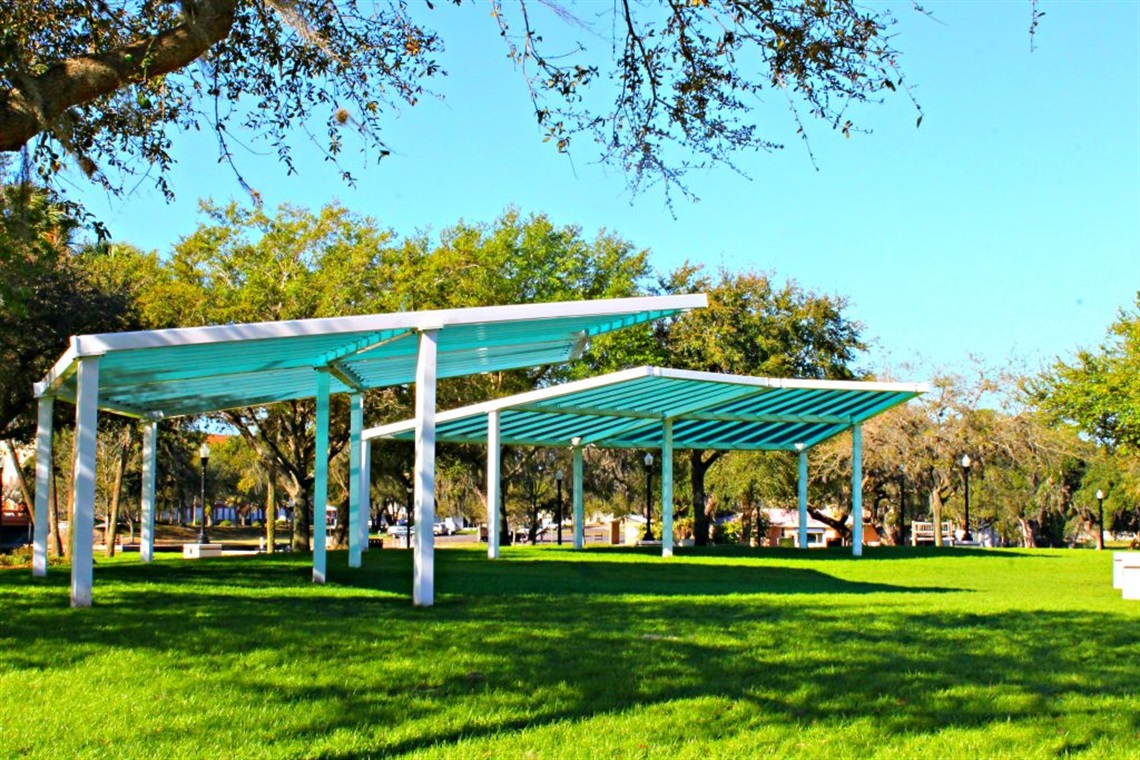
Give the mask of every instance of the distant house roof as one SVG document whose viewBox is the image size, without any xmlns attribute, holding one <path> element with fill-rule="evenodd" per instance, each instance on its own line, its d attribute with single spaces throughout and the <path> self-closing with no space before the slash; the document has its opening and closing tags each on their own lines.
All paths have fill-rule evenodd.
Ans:
<svg viewBox="0 0 1140 760">
<path fill-rule="evenodd" d="M 783 529 L 798 529 L 799 525 L 799 518 L 797 510 L 793 510 L 780 508 L 766 508 L 764 511 L 771 526 Z M 826 530 L 829 526 L 809 515 L 807 526 L 809 530 Z"/>
</svg>

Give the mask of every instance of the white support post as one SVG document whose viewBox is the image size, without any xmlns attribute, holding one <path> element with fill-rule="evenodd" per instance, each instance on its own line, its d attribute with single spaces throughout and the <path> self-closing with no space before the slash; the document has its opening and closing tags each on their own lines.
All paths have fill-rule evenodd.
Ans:
<svg viewBox="0 0 1140 760">
<path fill-rule="evenodd" d="M 434 521 L 434 482 L 436 435 L 435 423 L 436 399 L 437 330 L 422 330 L 419 335 L 419 346 L 416 369 L 414 503 L 415 507 L 413 601 L 416 606 L 432 606 L 434 602 L 434 537 L 432 529 Z"/>
<path fill-rule="evenodd" d="M 38 404 L 38 424 L 36 442 L 36 483 L 34 511 L 35 522 L 34 531 L 33 564 L 32 571 L 34 576 L 47 576 L 47 548 L 49 528 L 48 508 L 52 473 L 52 451 L 53 397 L 40 397 Z"/>
<path fill-rule="evenodd" d="M 584 460 L 582 445 L 575 445 L 572 451 L 572 478 L 573 482 L 572 501 L 573 514 L 574 548 L 581 550 L 584 546 L 584 494 L 583 490 L 584 472 Z"/>
<path fill-rule="evenodd" d="M 799 549 L 808 549 L 808 453 L 803 444 L 797 444 L 798 454 L 798 543 Z"/>
<path fill-rule="evenodd" d="M 157 421 L 147 419 L 144 423 L 143 432 L 142 490 L 141 501 L 141 525 L 140 556 L 143 563 L 153 562 L 154 542 L 157 449 Z"/>
<path fill-rule="evenodd" d="M 360 529 L 361 551 L 365 552 L 369 550 L 369 531 L 371 520 L 371 441 L 362 441 L 361 450 L 360 473 Z"/>
<path fill-rule="evenodd" d="M 92 603 L 95 475 L 97 440 L 99 373 L 99 356 L 79 358 L 77 374 L 76 417 L 76 442 L 73 469 L 73 481 L 75 512 L 71 527 L 72 554 L 71 607 L 90 607 Z"/>
<path fill-rule="evenodd" d="M 348 564 L 351 569 L 361 567 L 361 538 L 360 534 L 361 514 L 361 487 L 360 476 L 361 434 L 363 426 L 363 396 L 360 392 L 350 394 L 350 455 L 348 524 L 349 548 Z"/>
<path fill-rule="evenodd" d="M 667 558 L 673 556 L 674 545 L 673 528 L 674 509 L 673 498 L 673 419 L 665 419 L 663 426 L 663 442 L 661 451 L 662 479 L 662 556 Z"/>
<path fill-rule="evenodd" d="M 330 376 L 328 372 L 319 370 L 316 374 L 316 410 L 314 486 L 313 509 L 313 583 L 323 584 L 326 580 L 326 550 L 328 481 L 330 394 Z"/>
<path fill-rule="evenodd" d="M 852 518 L 853 522 L 852 531 L 853 556 L 857 557 L 862 556 L 863 546 L 863 518 L 862 495 L 862 428 L 859 424 L 852 426 Z"/>
<path fill-rule="evenodd" d="M 499 411 L 493 410 L 488 413 L 487 428 L 487 525 L 488 559 L 498 559 L 500 552 L 500 531 L 501 469 L 500 420 Z"/>
</svg>

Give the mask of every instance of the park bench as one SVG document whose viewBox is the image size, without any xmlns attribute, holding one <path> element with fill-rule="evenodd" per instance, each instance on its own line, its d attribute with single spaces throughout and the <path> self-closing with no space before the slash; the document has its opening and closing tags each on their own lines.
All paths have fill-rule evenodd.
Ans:
<svg viewBox="0 0 1140 760">
<path fill-rule="evenodd" d="M 935 523 L 931 522 L 915 521 L 912 522 L 911 531 L 912 545 L 917 546 L 921 543 L 935 544 Z M 944 545 L 953 545 L 955 542 L 953 522 L 945 521 L 942 524 L 942 540 Z"/>
</svg>

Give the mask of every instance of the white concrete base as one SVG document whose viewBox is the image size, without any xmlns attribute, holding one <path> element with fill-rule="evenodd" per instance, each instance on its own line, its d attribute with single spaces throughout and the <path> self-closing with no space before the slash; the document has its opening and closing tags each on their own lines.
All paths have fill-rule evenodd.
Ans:
<svg viewBox="0 0 1140 760">
<path fill-rule="evenodd" d="M 1122 579 L 1121 575 L 1125 559 L 1133 553 L 1124 551 L 1115 551 L 1113 554 L 1113 588 L 1118 590 L 1122 588 Z"/>
<path fill-rule="evenodd" d="M 220 557 L 222 554 L 222 544 L 208 544 L 191 543 L 183 545 L 183 559 L 197 559 L 209 557 Z"/>
<path fill-rule="evenodd" d="M 1132 556 L 1128 556 L 1122 561 L 1121 576 L 1121 588 L 1124 600 L 1140 600 L 1140 553 L 1129 552 Z"/>
</svg>

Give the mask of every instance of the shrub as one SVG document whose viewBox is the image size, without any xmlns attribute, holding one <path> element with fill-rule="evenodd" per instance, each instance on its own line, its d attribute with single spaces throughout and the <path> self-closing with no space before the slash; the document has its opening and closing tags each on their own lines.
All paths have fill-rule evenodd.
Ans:
<svg viewBox="0 0 1140 760">
<path fill-rule="evenodd" d="M 718 523 L 714 525 L 712 537 L 713 542 L 717 544 L 736 544 L 740 543 L 741 537 L 741 525 L 739 520 L 733 520 L 722 523 Z"/>
<path fill-rule="evenodd" d="M 33 548 L 31 545 L 25 545 L 15 549 L 9 553 L 0 553 L 0 566 L 7 567 L 14 567 L 29 566 L 32 560 Z"/>
<path fill-rule="evenodd" d="M 233 527 L 233 522 L 227 519 L 221 521 L 217 523 L 217 527 Z"/>
</svg>

